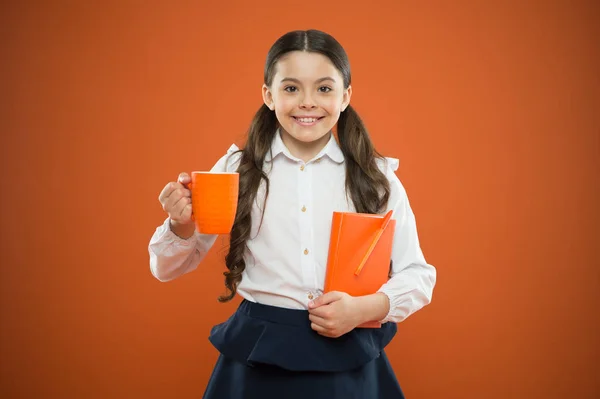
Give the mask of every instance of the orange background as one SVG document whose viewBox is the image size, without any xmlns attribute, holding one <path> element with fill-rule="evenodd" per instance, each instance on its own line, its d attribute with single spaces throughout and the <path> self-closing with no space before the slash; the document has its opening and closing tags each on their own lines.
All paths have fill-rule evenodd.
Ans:
<svg viewBox="0 0 600 399">
<path fill-rule="evenodd" d="M 209 169 L 234 141 L 239 144 L 255 110 L 259 107 L 263 63 L 272 41 L 290 29 L 318 28 L 333 34 L 348 50 L 353 70 L 354 103 L 383 154 L 402 159 L 398 174 L 406 187 L 416 214 L 423 250 L 439 272 L 433 303 L 400 325 L 399 333 L 387 351 L 408 398 L 600 398 L 599 230 L 600 112 L 599 7 L 595 1 L 546 2 L 370 2 L 352 6 L 349 1 L 314 3 L 288 2 L 44 1 L 2 2 L 0 28 L 2 38 L 0 139 L 2 175 L 0 250 L 1 274 L 0 397 L 14 398 L 200 398 L 217 354 L 206 339 L 211 326 L 224 320 L 237 304 L 218 305 L 216 297 L 223 292 L 222 277 L 225 238 L 220 240 L 197 272 L 163 285 L 150 275 L 147 248 L 149 238 L 165 216 L 157 200 L 161 188 L 181 171 Z"/>
</svg>

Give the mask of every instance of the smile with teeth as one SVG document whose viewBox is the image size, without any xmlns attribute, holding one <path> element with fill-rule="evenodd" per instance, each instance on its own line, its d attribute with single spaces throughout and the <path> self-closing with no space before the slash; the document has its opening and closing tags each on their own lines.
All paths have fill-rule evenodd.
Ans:
<svg viewBox="0 0 600 399">
<path fill-rule="evenodd" d="M 310 125 L 315 123 L 324 117 L 292 117 L 295 121 L 301 124 L 306 125 Z"/>
</svg>

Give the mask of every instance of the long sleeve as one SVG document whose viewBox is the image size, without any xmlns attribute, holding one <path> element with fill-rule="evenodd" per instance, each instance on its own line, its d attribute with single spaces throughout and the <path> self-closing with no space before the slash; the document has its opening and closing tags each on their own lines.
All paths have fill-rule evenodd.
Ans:
<svg viewBox="0 0 600 399">
<path fill-rule="evenodd" d="M 152 275 L 161 281 L 166 282 L 174 279 L 197 268 L 215 242 L 218 236 L 201 234 L 197 230 L 189 239 L 183 239 L 174 234 L 170 228 L 170 219 L 167 217 L 161 225 L 157 227 L 150 240 L 148 248 L 150 260 L 150 268 Z M 240 153 L 235 153 L 239 149 L 233 144 L 224 156 L 220 158 L 210 171 L 215 172 L 231 172 L 236 170 L 240 157 Z"/>
<path fill-rule="evenodd" d="M 156 229 L 149 243 L 150 269 L 153 275 L 159 280 L 164 282 L 172 280 L 197 268 L 198 264 L 202 261 L 216 240 L 217 235 L 205 235 L 195 232 L 189 239 L 183 239 L 174 234 L 170 228 L 170 219 L 167 217 L 161 226 Z"/>
<path fill-rule="evenodd" d="M 436 282 L 436 269 L 427 263 L 420 247 L 415 218 L 405 190 L 398 178 L 394 173 L 398 166 L 398 161 L 392 158 L 388 158 L 387 166 L 384 171 L 390 182 L 391 190 L 388 209 L 393 209 L 393 217 L 396 221 L 396 227 L 393 244 L 392 255 L 392 277 L 378 291 L 387 295 L 390 301 L 390 311 L 383 321 L 400 322 L 431 302 L 433 290 Z"/>
</svg>

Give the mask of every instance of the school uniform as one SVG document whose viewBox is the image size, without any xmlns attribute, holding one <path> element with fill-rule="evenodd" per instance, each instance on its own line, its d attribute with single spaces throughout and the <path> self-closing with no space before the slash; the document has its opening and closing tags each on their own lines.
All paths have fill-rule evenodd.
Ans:
<svg viewBox="0 0 600 399">
<path fill-rule="evenodd" d="M 277 132 L 263 166 L 270 180 L 268 200 L 264 207 L 265 189 L 264 181 L 259 190 L 252 211 L 251 236 L 247 243 L 246 266 L 238 291 L 243 300 L 236 312 L 227 320 L 212 329 L 209 338 L 220 354 L 205 393 L 204 399 L 303 398 L 349 399 L 404 398 L 384 350 L 395 334 L 397 324 L 430 302 L 436 279 L 436 269 L 426 262 L 420 248 L 415 221 L 405 190 L 396 175 L 398 160 L 391 157 L 378 163 L 390 182 L 391 192 L 387 210 L 392 210 L 396 225 L 392 254 L 392 278 L 379 289 L 390 299 L 390 310 L 380 329 L 356 329 L 338 338 L 323 337 L 311 329 L 307 311 L 308 303 L 323 293 L 332 216 L 333 211 L 348 212 L 356 211 L 345 191 L 345 162 L 343 154 L 333 135 L 326 146 L 308 163 L 291 155 Z M 168 218 L 156 230 L 149 244 L 150 268 L 154 276 L 161 281 L 169 281 L 195 269 L 215 242 L 217 236 L 197 233 L 185 241 L 171 232 Z M 211 170 L 217 172 L 236 171 L 240 157 L 234 144 Z"/>
</svg>

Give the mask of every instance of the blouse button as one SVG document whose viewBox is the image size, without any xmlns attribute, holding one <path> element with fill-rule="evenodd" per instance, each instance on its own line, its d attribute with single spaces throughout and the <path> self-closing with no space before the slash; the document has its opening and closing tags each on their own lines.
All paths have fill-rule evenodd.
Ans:
<svg viewBox="0 0 600 399">
<path fill-rule="evenodd" d="M 304 252 L 305 255 L 308 255 L 309 252 L 308 249 L 305 249 Z"/>
<path fill-rule="evenodd" d="M 308 294 L 308 299 L 311 300 L 314 298 L 313 294 L 311 293 Z"/>
<path fill-rule="evenodd" d="M 302 212 L 306 212 L 306 208 L 304 205 L 301 209 Z"/>
<path fill-rule="evenodd" d="M 305 168 L 305 166 L 303 165 L 302 166 L 301 164 L 300 169 L 302 172 Z"/>
</svg>

